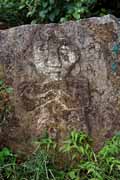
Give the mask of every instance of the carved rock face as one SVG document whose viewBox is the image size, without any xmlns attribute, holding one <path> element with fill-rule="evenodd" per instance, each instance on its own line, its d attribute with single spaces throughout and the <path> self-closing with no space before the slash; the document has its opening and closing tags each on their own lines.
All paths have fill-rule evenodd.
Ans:
<svg viewBox="0 0 120 180">
<path fill-rule="evenodd" d="M 98 147 L 102 146 L 104 139 L 114 135 L 112 134 L 120 129 L 119 116 L 120 118 L 119 105 L 119 101 L 120 97 L 119 92 L 120 88 L 119 65 L 116 72 L 112 72 L 111 66 L 115 59 L 112 50 L 114 44 L 118 43 L 119 26 L 116 19 L 111 16 L 106 16 L 101 18 L 92 18 L 80 21 L 81 22 L 69 22 L 65 24 L 58 25 L 54 24 L 50 25 L 29 25 L 13 28 L 0 33 L 0 63 L 2 68 L 2 72 L 0 72 L 14 89 L 14 94 L 11 98 L 11 102 L 15 105 L 15 110 L 12 118 L 6 124 L 2 126 L 0 132 L 1 136 L 0 141 L 5 143 L 15 149 L 20 149 L 25 151 L 32 139 L 40 136 L 46 129 L 51 136 L 59 141 L 65 137 L 71 129 L 83 130 L 92 135 Z"/>
<path fill-rule="evenodd" d="M 69 44 L 70 42 L 71 41 L 67 42 L 66 39 L 64 39 L 62 40 L 57 37 L 50 37 L 50 39 L 42 44 L 39 47 L 39 43 L 34 45 L 34 57 L 37 71 L 40 73 L 46 74 L 51 80 L 60 80 L 64 77 L 65 77 L 68 72 L 69 68 L 76 62 L 76 54 L 77 56 L 75 49 L 73 45 Z"/>
</svg>

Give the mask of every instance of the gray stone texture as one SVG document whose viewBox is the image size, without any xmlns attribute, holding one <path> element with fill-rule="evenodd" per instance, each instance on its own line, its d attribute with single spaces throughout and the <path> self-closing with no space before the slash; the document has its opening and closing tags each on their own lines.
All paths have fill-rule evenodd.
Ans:
<svg viewBox="0 0 120 180">
<path fill-rule="evenodd" d="M 116 57 L 112 51 L 113 46 L 119 42 L 120 28 L 119 30 L 120 25 L 115 17 L 109 15 L 104 17 L 87 19 L 75 22 L 71 21 L 63 24 L 28 25 L 17 27 L 2 31 L 0 31 L 0 78 L 5 78 L 14 89 L 14 95 L 11 96 L 11 101 L 15 108 L 14 115 L 0 130 L 0 142 L 8 145 L 15 149 L 27 150 L 31 141 L 40 136 L 47 129 L 49 135 L 59 141 L 67 136 L 69 131 L 72 129 L 83 130 L 93 136 L 96 148 L 98 148 L 104 143 L 105 139 L 110 137 L 116 132 L 120 130 L 120 75 L 119 54 L 117 61 L 117 68 L 115 72 L 113 72 L 111 67 L 116 59 Z"/>
</svg>

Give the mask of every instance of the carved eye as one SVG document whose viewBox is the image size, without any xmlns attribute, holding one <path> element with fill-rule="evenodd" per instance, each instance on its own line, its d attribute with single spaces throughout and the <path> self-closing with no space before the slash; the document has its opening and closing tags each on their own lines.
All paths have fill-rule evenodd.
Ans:
<svg viewBox="0 0 120 180">
<path fill-rule="evenodd" d="M 65 46 L 61 46 L 60 51 L 60 56 L 62 56 L 62 60 L 67 61 L 65 62 L 69 62 L 69 58 L 68 55 L 69 51 L 69 47 Z"/>
<path fill-rule="evenodd" d="M 60 49 L 62 53 L 63 51 L 64 53 L 69 51 L 69 47 L 64 45 L 63 46 L 62 45 Z"/>
</svg>

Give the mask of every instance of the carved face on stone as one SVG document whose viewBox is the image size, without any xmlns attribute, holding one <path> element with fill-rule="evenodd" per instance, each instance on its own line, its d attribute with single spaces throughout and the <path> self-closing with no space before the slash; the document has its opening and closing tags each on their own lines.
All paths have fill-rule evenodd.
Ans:
<svg viewBox="0 0 120 180">
<path fill-rule="evenodd" d="M 34 47 L 34 56 L 36 68 L 38 72 L 39 73 L 43 73 L 53 80 L 59 80 L 66 76 L 66 75 L 69 71 L 69 70 L 76 62 L 78 58 L 76 47 L 69 42 L 66 41 L 68 40 L 59 39 L 56 37 L 54 37 L 45 42 L 43 42 L 42 40 L 41 45 L 39 41 Z"/>
</svg>

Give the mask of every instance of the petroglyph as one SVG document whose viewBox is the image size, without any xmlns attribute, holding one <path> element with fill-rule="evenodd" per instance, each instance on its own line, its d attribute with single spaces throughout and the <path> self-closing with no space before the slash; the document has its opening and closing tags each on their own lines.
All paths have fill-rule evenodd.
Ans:
<svg viewBox="0 0 120 180">
<path fill-rule="evenodd" d="M 67 38 L 62 40 L 55 36 L 54 38 L 51 37 L 46 43 L 44 42 L 39 48 L 39 44 L 36 44 L 34 47 L 34 57 L 37 71 L 44 74 L 48 75 L 49 78 L 53 80 L 60 80 L 66 76 L 69 71 L 69 68 L 71 71 L 73 66 L 74 67 L 76 63 L 80 60 L 80 51 L 78 55 L 77 47 L 72 44 L 71 43 Z M 80 72 L 80 67 L 79 70 Z M 41 47 L 42 46 L 42 49 Z M 78 66 L 79 68 L 79 65 Z"/>
<path fill-rule="evenodd" d="M 73 120 L 76 116 L 76 128 L 80 122 L 81 128 L 87 131 L 89 127 L 87 127 L 85 121 L 86 121 L 84 113 L 85 113 L 85 108 L 88 108 L 89 104 L 88 89 L 88 82 L 85 78 L 81 77 L 82 78 L 77 80 L 73 78 L 64 79 L 66 80 L 47 82 L 49 83 L 42 82 L 42 84 L 36 83 L 31 82 L 31 83 L 25 82 L 21 84 L 20 85 L 18 92 L 19 92 L 19 96 L 21 97 L 23 106 L 26 111 L 34 112 L 35 116 L 35 121 L 37 121 L 38 122 L 37 127 L 38 131 L 38 135 L 40 133 L 42 129 L 40 129 L 44 123 L 46 125 L 50 123 L 51 121 L 55 123 L 55 122 L 66 121 L 66 123 L 68 127 L 72 127 L 72 125 L 74 122 Z M 45 117 L 44 119 L 46 113 L 48 114 L 46 119 Z M 39 114 L 41 114 L 40 118 Z M 74 118 L 73 117 L 74 114 Z"/>
<path fill-rule="evenodd" d="M 1 141 L 5 142 L 5 138 L 10 145 L 19 144 L 16 142 L 23 142 L 28 147 L 26 141 L 31 139 L 40 135 L 44 132 L 47 127 L 49 134 L 59 139 L 62 137 L 66 136 L 70 129 L 84 130 L 94 137 L 99 140 L 101 145 L 105 138 L 110 136 L 120 128 L 120 123 L 119 119 L 120 115 L 120 107 L 119 103 L 120 89 L 119 65 L 116 74 L 112 73 L 111 66 L 114 61 L 112 50 L 113 44 L 116 44 L 119 32 L 119 26 L 116 19 L 112 15 L 99 18 L 92 18 L 78 22 L 70 22 L 63 24 L 29 25 L 13 28 L 4 32 L 0 31 L 0 63 L 2 63 L 2 69 L 0 68 L 0 74 L 1 78 L 5 73 L 5 78 L 14 89 L 14 95 L 13 100 L 15 107 L 15 118 L 10 121 L 10 125 L 1 130 L 0 137 L 4 137 Z"/>
</svg>

